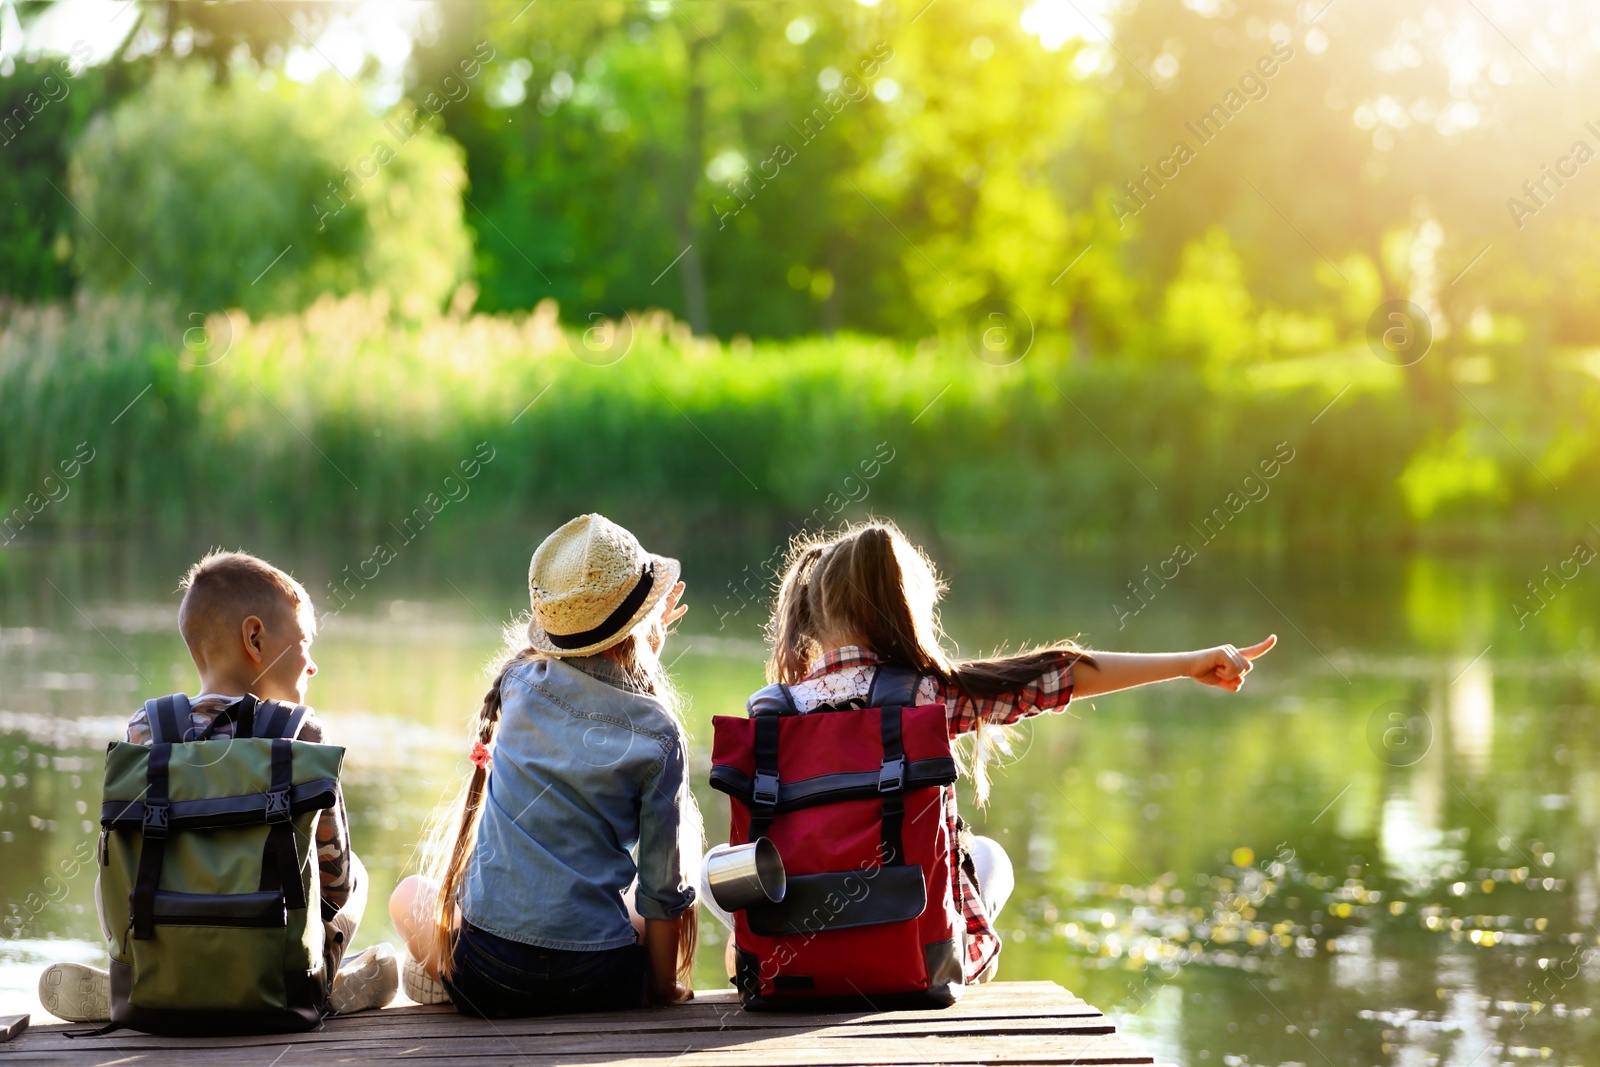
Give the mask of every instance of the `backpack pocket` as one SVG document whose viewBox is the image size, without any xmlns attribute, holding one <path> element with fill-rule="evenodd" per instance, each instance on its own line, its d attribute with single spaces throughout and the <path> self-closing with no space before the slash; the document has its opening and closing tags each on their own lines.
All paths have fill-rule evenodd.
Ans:
<svg viewBox="0 0 1600 1067">
<path fill-rule="evenodd" d="M 290 947 L 287 927 L 271 928 L 175 924 L 159 925 L 157 939 L 132 941 L 132 980 L 127 992 L 127 1005 L 136 1009 L 190 1013 L 223 1011 L 254 1012 L 289 1009 L 283 963 Z M 195 981 L 196 974 L 209 974 L 211 981 Z"/>
<path fill-rule="evenodd" d="M 765 937 L 806 936 L 854 928 L 908 922 L 920 916 L 928 903 L 922 867 L 905 865 L 790 877 L 783 902 L 752 907 L 745 911 L 752 933 Z"/>
<path fill-rule="evenodd" d="M 282 893 L 276 890 L 228 895 L 159 891 L 154 896 L 154 923 L 158 926 L 187 926 L 285 929 L 288 925 L 288 913 Z"/>
</svg>

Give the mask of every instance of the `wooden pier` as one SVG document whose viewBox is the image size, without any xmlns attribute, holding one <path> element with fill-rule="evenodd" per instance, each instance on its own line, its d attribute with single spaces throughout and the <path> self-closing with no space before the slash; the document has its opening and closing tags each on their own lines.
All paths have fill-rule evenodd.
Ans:
<svg viewBox="0 0 1600 1067">
<path fill-rule="evenodd" d="M 0 1060 L 9 1065 L 208 1067 L 294 1067 L 301 1064 L 359 1064 L 389 1062 L 437 1066 L 470 1061 L 539 1067 L 560 1064 L 653 1065 L 657 1067 L 831 1067 L 855 1064 L 921 1065 L 926 1064 L 1153 1064 L 1150 1054 L 1119 1034 L 1101 1012 L 1052 982 L 1003 982 L 969 988 L 957 1006 L 942 1010 L 883 1013 L 807 1014 L 744 1012 L 732 991 L 698 992 L 690 1005 L 641 1011 L 493 1021 L 467 1018 L 446 1007 L 396 1007 L 330 1019 L 316 1032 L 281 1036 L 191 1039 L 161 1038 L 123 1030 L 101 1037 L 67 1038 L 61 1031 L 84 1028 L 59 1025 L 33 1027 L 0 1047 Z"/>
</svg>

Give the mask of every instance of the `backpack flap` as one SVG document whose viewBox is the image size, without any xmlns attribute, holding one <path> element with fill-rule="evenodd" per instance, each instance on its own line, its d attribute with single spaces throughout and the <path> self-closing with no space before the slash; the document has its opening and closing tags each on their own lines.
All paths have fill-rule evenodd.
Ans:
<svg viewBox="0 0 1600 1067">
<path fill-rule="evenodd" d="M 141 839 L 129 902 L 129 927 L 135 940 L 152 940 L 159 920 L 196 911 L 198 895 L 214 900 L 213 918 L 228 914 L 233 898 L 271 890 L 287 910 L 307 908 L 294 821 L 335 805 L 343 748 L 273 739 L 242 738 L 146 746 L 116 743 L 108 749 L 102 828 L 137 832 Z M 190 865 L 173 877 L 165 872 L 170 839 L 182 833 L 247 828 L 263 839 L 257 876 L 252 880 L 250 865 L 227 861 L 227 848 L 216 849 L 208 836 L 185 837 L 179 849 Z M 178 892 L 188 900 L 157 905 L 163 883 L 190 882 L 207 892 Z M 260 902 L 238 902 L 257 920 Z"/>
<path fill-rule="evenodd" d="M 272 784 L 271 740 L 223 739 L 166 746 L 149 747 L 123 742 L 108 745 L 101 819 L 104 829 L 142 829 L 145 819 L 150 759 L 156 751 L 167 748 L 167 818 L 170 829 L 208 829 L 265 824 Z M 333 807 L 344 753 L 343 747 L 294 741 L 290 783 L 290 815 Z"/>
<path fill-rule="evenodd" d="M 879 709 L 804 714 L 783 718 L 780 727 L 780 771 L 775 811 L 776 815 L 848 800 L 878 798 L 885 763 Z M 955 783 L 957 772 L 948 737 L 944 707 L 936 704 L 902 710 L 900 731 L 904 759 L 901 782 L 906 792 Z M 721 715 L 713 718 L 712 787 L 747 805 L 752 804 L 756 769 L 757 719 Z"/>
</svg>

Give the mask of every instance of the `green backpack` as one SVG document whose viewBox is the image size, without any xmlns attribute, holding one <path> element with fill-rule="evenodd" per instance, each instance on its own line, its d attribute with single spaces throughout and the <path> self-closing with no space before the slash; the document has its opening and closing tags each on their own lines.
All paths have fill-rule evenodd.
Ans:
<svg viewBox="0 0 1600 1067">
<path fill-rule="evenodd" d="M 324 974 L 324 931 L 314 833 L 319 812 L 335 806 L 343 748 L 294 740 L 310 709 L 248 696 L 220 714 L 199 738 L 190 740 L 188 699 L 179 693 L 146 702 L 153 745 L 112 742 L 107 751 L 102 812 L 100 897 L 110 939 L 111 1023 L 152 1033 L 179 1035 L 263 1033 L 314 1029 L 325 1013 L 331 976 Z M 235 738 L 213 737 L 224 723 L 234 724 Z"/>
</svg>

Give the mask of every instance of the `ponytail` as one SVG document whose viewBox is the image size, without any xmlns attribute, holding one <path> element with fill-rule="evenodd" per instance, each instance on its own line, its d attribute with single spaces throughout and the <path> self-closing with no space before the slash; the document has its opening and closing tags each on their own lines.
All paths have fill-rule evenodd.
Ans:
<svg viewBox="0 0 1600 1067">
<path fill-rule="evenodd" d="M 798 544 L 791 550 L 791 560 L 781 581 L 772 615 L 767 628 L 767 636 L 772 649 L 767 668 L 768 682 L 797 680 L 804 675 L 820 646 L 810 601 L 810 582 L 813 573 L 829 545 L 822 540 Z"/>
<path fill-rule="evenodd" d="M 884 664 L 938 679 L 971 702 L 1012 694 L 1047 674 L 1079 661 L 1093 663 L 1089 654 L 1073 641 L 1064 641 L 1014 654 L 967 661 L 953 661 L 946 655 L 936 607 L 944 588 L 929 558 L 889 522 L 854 525 L 837 535 L 795 544 L 767 632 L 773 649 L 767 667 L 768 681 L 794 684 L 803 679 L 826 641 L 853 641 L 870 649 Z M 981 807 L 989 794 L 988 755 L 1008 734 L 1008 728 L 982 721 L 975 721 L 970 754 L 962 761 Z"/>
<path fill-rule="evenodd" d="M 1047 646 L 1024 650 L 1013 655 L 963 661 L 953 665 L 945 680 L 972 702 L 1013 693 L 1045 675 L 1081 661 L 1092 664 L 1093 660 L 1075 641 L 1062 641 Z M 980 715 L 975 721 L 970 743 L 971 751 L 965 762 L 965 769 L 973 781 L 974 797 L 980 808 L 986 806 L 991 785 L 988 763 L 991 752 L 997 748 L 1008 748 L 1012 735 L 1012 727 L 985 722 Z"/>
<path fill-rule="evenodd" d="M 457 928 L 456 898 L 470 861 L 489 770 L 475 764 L 465 789 L 451 810 L 455 817 L 446 817 L 436 832 L 436 845 L 442 846 L 453 822 L 455 830 L 447 848 L 434 847 L 436 869 L 434 875 L 440 887 L 433 912 L 432 955 L 439 974 L 448 978 L 452 970 L 454 942 Z M 499 726 L 502 702 L 501 688 L 506 675 L 531 655 L 532 648 L 517 652 L 504 662 L 485 695 L 476 720 L 475 740 L 487 746 L 493 742 Z"/>
</svg>

